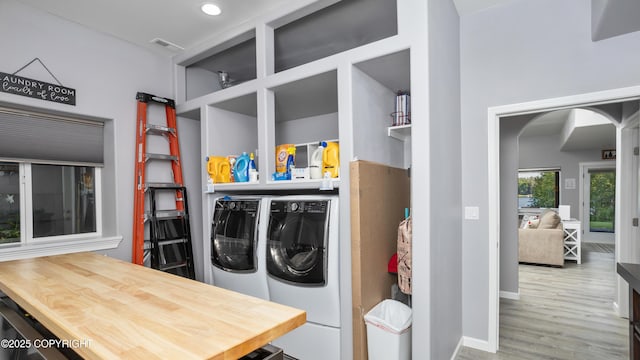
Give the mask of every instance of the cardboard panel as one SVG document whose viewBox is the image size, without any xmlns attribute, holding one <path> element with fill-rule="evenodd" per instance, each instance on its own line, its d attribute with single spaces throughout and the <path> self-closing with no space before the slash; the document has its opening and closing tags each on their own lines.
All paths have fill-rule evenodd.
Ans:
<svg viewBox="0 0 640 360">
<path fill-rule="evenodd" d="M 391 297 L 391 287 L 397 280 L 397 276 L 387 272 L 387 265 L 391 257 L 396 251 L 397 229 L 404 216 L 404 209 L 410 207 L 410 181 L 407 170 L 365 161 L 355 161 L 350 164 L 351 225 L 352 257 L 353 320 L 354 360 L 364 360 L 368 359 L 364 315 L 380 301 Z"/>
</svg>

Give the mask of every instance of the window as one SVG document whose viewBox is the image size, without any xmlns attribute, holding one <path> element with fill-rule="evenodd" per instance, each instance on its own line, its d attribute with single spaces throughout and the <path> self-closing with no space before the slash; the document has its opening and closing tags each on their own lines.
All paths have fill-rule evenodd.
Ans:
<svg viewBox="0 0 640 360">
<path fill-rule="evenodd" d="M 81 166 L 67 166 L 34 164 L 31 168 L 32 172 L 32 189 L 33 238 L 96 232 L 95 179 L 96 168 Z"/>
<path fill-rule="evenodd" d="M 520 170 L 518 174 L 518 208 L 558 208 L 560 201 L 559 185 L 560 181 L 560 170 L 556 169 L 547 169 L 543 170 Z"/>
<path fill-rule="evenodd" d="M 95 167 L 81 166 L 4 162 L 0 162 L 0 244 L 27 244 L 44 240 L 49 241 L 62 238 L 73 239 L 73 235 L 84 234 L 98 235 L 98 207 L 100 188 L 100 181 L 95 181 L 101 170 Z"/>
<path fill-rule="evenodd" d="M 102 237 L 102 172 L 104 152 L 104 122 L 56 114 L 39 113 L 21 109 L 0 107 L 0 261 L 11 259 L 79 251 L 91 251 L 116 247 L 121 240 L 120 236 Z"/>
</svg>

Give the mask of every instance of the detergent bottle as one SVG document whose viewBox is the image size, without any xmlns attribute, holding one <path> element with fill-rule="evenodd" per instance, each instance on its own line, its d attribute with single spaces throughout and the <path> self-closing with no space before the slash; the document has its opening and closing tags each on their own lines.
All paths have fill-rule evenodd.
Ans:
<svg viewBox="0 0 640 360">
<path fill-rule="evenodd" d="M 249 181 L 252 182 L 257 182 L 258 180 L 258 172 L 256 167 L 254 154 L 255 153 L 251 152 L 249 158 L 250 158 L 249 167 Z"/>
<path fill-rule="evenodd" d="M 213 183 L 226 183 L 230 181 L 230 175 L 231 171 L 230 164 L 228 158 L 221 156 L 210 156 L 206 158 L 207 164 L 207 170 Z"/>
<path fill-rule="evenodd" d="M 325 148 L 326 142 L 320 142 L 318 148 L 313 152 L 310 160 L 309 171 L 311 179 L 322 179 L 322 173 L 323 153 Z"/>
<path fill-rule="evenodd" d="M 290 177 L 295 167 L 295 147 L 292 146 L 288 148 L 288 155 L 286 165 L 286 171 L 289 175 Z"/>
<path fill-rule="evenodd" d="M 327 142 L 323 144 L 325 148 L 323 153 L 322 168 L 322 174 L 329 172 L 331 178 L 335 178 L 339 177 L 339 169 L 340 165 L 339 154 L 339 144 L 332 142 Z"/>
<path fill-rule="evenodd" d="M 245 152 L 243 152 L 242 155 L 237 158 L 235 163 L 234 170 L 234 177 L 236 182 L 249 182 L 249 166 L 250 160 L 249 155 Z"/>
</svg>

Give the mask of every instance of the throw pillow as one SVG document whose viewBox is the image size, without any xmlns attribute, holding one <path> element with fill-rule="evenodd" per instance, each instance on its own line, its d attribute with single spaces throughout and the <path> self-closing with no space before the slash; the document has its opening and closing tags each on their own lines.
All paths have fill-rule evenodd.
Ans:
<svg viewBox="0 0 640 360">
<path fill-rule="evenodd" d="M 536 229 L 538 228 L 540 223 L 540 219 L 535 218 L 528 220 L 528 226 L 526 226 L 530 229 Z"/>
<path fill-rule="evenodd" d="M 561 220 L 558 214 L 554 211 L 548 211 L 541 217 L 540 222 L 538 228 L 543 229 L 556 229 L 560 223 L 562 221 Z"/>
</svg>

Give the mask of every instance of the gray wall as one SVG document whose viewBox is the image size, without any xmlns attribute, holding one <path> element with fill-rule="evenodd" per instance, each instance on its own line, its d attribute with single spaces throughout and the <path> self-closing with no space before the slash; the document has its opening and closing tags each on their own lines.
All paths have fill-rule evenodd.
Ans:
<svg viewBox="0 0 640 360">
<path fill-rule="evenodd" d="M 451 0 L 439 0 L 428 2 L 429 48 L 429 118 L 430 135 L 428 143 L 430 154 L 430 199 L 414 199 L 414 201 L 427 200 L 430 204 L 430 255 L 429 259 L 430 275 L 430 359 L 446 359 L 451 357 L 462 335 L 462 270 L 461 257 L 462 245 L 461 218 L 462 214 L 460 189 L 461 185 L 460 144 L 460 84 L 459 61 L 459 17 Z M 419 351 L 414 347 L 414 358 L 427 358 L 420 355 L 427 352 Z M 424 153 L 419 151 L 413 153 L 414 159 Z M 421 179 L 413 179 L 418 187 L 421 183 Z M 414 337 L 414 343 L 422 340 Z M 425 239 L 414 239 L 415 243 Z"/>
<path fill-rule="evenodd" d="M 597 42 L 591 42 L 590 6 L 588 1 L 578 0 L 555 1 L 551 0 L 530 1 L 517 0 L 464 16 L 461 21 L 462 158 L 462 205 L 480 207 L 480 219 L 486 219 L 488 199 L 487 111 L 489 107 L 631 86 L 640 84 L 640 54 L 637 47 L 640 42 L 640 32 L 633 33 Z M 463 332 L 465 336 L 482 341 L 488 340 L 488 252 L 489 248 L 488 225 L 485 221 L 464 221 L 463 226 Z"/>
<path fill-rule="evenodd" d="M 135 97 L 137 90 L 172 98 L 172 64 L 169 58 L 159 56 L 133 45 L 39 11 L 13 0 L 2 0 L 0 4 L 0 33 L 6 34 L 0 38 L 0 71 L 12 73 L 38 56 L 65 86 L 77 89 L 77 106 L 72 106 L 53 103 L 0 92 L 0 102 L 107 119 L 106 134 L 115 140 L 106 146 L 103 189 L 105 205 L 105 233 L 111 235 L 121 234 L 125 238 L 118 248 L 106 252 L 111 256 L 129 261 L 131 257 L 131 245 L 132 223 L 136 103 Z M 24 76 L 50 82 L 55 82 L 39 64 L 33 64 L 18 74 Z M 186 145 L 193 146 L 196 156 L 199 152 L 198 134 L 194 139 L 181 139 L 183 151 Z M 185 174 L 187 181 L 194 174 Z M 196 219 L 201 217 L 199 213 L 193 214 Z M 194 176 L 199 183 L 199 175 Z"/>
<path fill-rule="evenodd" d="M 501 189 L 500 202 L 500 291 L 518 293 L 518 246 L 517 215 L 518 207 L 516 194 L 518 185 L 517 174 L 519 165 L 518 150 L 518 135 L 525 125 L 531 121 L 533 115 L 522 115 L 503 120 L 500 124 L 500 185 Z"/>
<path fill-rule="evenodd" d="M 564 151 L 560 151 L 561 143 L 560 135 L 546 137 L 542 136 L 538 137 L 530 137 L 520 138 L 520 168 L 560 168 L 561 172 L 560 195 L 560 204 L 571 206 L 571 216 L 574 218 L 580 218 L 580 214 L 579 197 L 580 193 L 579 184 L 579 162 L 591 162 L 602 161 L 600 150 Z M 566 178 L 572 178 L 576 180 L 576 189 L 564 189 L 564 181 Z M 611 164 L 615 166 L 615 161 Z"/>
</svg>

